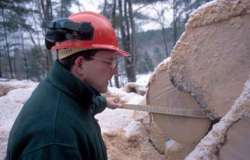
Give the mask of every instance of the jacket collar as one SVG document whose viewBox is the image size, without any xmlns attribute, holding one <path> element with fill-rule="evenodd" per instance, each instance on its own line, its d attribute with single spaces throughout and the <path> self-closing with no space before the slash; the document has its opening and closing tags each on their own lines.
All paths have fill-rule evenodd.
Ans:
<svg viewBox="0 0 250 160">
<path fill-rule="evenodd" d="M 100 94 L 97 90 L 90 86 L 86 84 L 85 84 L 76 77 L 65 68 L 64 69 L 63 65 L 59 63 L 61 62 L 55 61 L 54 65 L 53 65 L 52 69 L 48 75 L 48 80 L 57 88 L 74 99 L 81 104 L 88 105 L 89 105 L 92 103 L 92 99 L 95 97 L 100 95 Z"/>
</svg>

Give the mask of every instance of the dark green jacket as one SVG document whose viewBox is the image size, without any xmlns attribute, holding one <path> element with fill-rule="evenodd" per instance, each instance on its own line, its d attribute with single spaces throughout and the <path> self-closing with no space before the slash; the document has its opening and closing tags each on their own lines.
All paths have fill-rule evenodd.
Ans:
<svg viewBox="0 0 250 160">
<path fill-rule="evenodd" d="M 7 154 L 7 159 L 10 160 L 88 160 L 106 160 L 107 158 L 106 149 L 101 134 L 100 128 L 94 115 L 104 110 L 106 105 L 106 100 L 92 87 L 85 85 L 62 66 L 59 62 L 55 62 L 53 67 L 47 78 L 42 82 L 39 85 L 32 94 L 32 95 L 23 107 L 16 120 L 11 131 L 8 143 Z"/>
</svg>

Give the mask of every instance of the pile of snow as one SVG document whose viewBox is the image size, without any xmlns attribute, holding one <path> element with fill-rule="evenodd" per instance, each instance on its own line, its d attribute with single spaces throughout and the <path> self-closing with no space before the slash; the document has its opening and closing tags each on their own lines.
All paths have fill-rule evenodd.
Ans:
<svg viewBox="0 0 250 160">
<path fill-rule="evenodd" d="M 108 90 L 108 94 L 112 95 L 110 96 L 118 97 L 120 101 L 122 101 L 124 103 L 135 104 L 139 104 L 143 103 L 144 99 L 145 100 L 144 96 L 142 96 L 132 92 L 130 93 L 125 92 L 123 88 L 120 89 L 112 87 L 111 89 L 111 86 Z"/>
<path fill-rule="evenodd" d="M 32 87 L 36 87 L 37 83 L 30 80 L 18 80 L 14 79 L 10 80 L 1 78 L 0 81 L 0 85 L 10 86 L 16 88 L 25 88 Z"/>
<path fill-rule="evenodd" d="M 134 135 L 134 133 L 129 133 L 130 131 L 134 131 L 138 134 L 141 134 L 139 133 L 138 133 L 135 128 L 138 128 L 138 126 L 134 125 L 139 120 L 135 117 L 142 116 L 143 119 L 144 117 L 148 115 L 142 112 L 136 112 L 140 115 L 135 116 L 135 111 L 122 109 L 117 109 L 113 110 L 108 108 L 105 111 L 100 114 L 99 113 L 96 117 L 98 120 L 104 134 L 111 135 L 117 134 L 119 131 L 123 132 L 127 132 L 124 134 L 129 135 Z M 128 104 L 140 104 L 144 103 L 145 99 L 146 98 L 142 96 L 135 93 L 128 93 L 123 90 L 124 89 L 112 88 L 111 87 L 107 90 L 109 90 L 109 95 L 113 96 L 118 98 L 120 102 Z M 136 127 L 132 130 L 131 126 L 135 126 Z"/>
<path fill-rule="evenodd" d="M 6 148 L 8 136 L 10 130 L 14 122 L 14 121 L 21 109 L 21 108 L 25 102 L 30 96 L 36 85 L 36 83 L 29 81 L 25 81 L 19 82 L 16 80 L 12 80 L 14 81 L 8 81 L 7 80 L 6 85 L 11 86 L 18 87 L 22 87 L 20 88 L 9 91 L 7 95 L 0 97 L 0 160 L 4 159 Z M 0 82 L 2 85 L 6 82 Z"/>
<path fill-rule="evenodd" d="M 143 86 L 147 86 L 147 85 L 152 74 L 153 73 L 150 73 L 146 74 L 141 74 L 136 76 L 137 80 L 136 79 L 136 84 L 139 84 Z"/>
<path fill-rule="evenodd" d="M 107 108 L 105 111 L 100 114 L 99 114 L 95 117 L 100 121 L 98 121 L 101 127 L 103 133 L 112 135 L 118 133 L 116 132 L 128 126 L 130 122 L 134 121 L 133 116 L 133 111 L 121 109 L 117 109 L 113 110 Z"/>
</svg>

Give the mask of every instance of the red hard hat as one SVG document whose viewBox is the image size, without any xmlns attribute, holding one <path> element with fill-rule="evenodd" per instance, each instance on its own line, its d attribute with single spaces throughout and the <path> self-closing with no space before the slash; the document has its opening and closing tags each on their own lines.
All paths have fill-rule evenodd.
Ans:
<svg viewBox="0 0 250 160">
<path fill-rule="evenodd" d="M 103 16 L 96 13 L 90 12 L 83 12 L 75 14 L 74 14 L 68 17 L 68 19 L 74 22 L 80 23 L 85 22 L 91 23 L 92 27 L 93 25 L 94 31 L 93 38 L 90 40 L 80 40 L 78 39 L 66 40 L 62 42 L 56 42 L 55 46 L 52 47 L 52 50 L 67 49 L 67 48 L 84 49 L 88 50 L 95 49 L 106 49 L 116 51 L 118 55 L 124 56 L 128 56 L 127 52 L 120 49 L 118 45 L 118 41 L 117 40 L 116 35 L 112 26 L 108 19 Z"/>
</svg>

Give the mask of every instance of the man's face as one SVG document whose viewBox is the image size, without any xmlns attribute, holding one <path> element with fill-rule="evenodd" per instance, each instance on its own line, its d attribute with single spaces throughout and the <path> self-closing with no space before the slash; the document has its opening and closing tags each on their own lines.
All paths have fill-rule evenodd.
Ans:
<svg viewBox="0 0 250 160">
<path fill-rule="evenodd" d="M 107 91 L 108 82 L 117 71 L 116 63 L 117 59 L 117 54 L 113 51 L 104 50 L 102 51 L 97 51 L 97 52 L 93 58 L 93 60 L 88 61 L 84 60 L 82 67 L 82 75 L 80 78 L 82 81 L 90 85 L 100 92 L 102 93 Z"/>
</svg>

